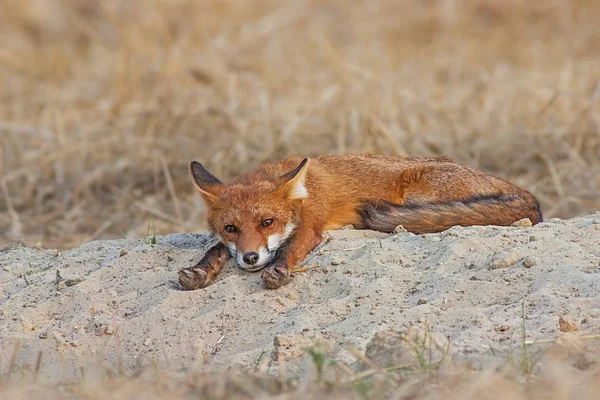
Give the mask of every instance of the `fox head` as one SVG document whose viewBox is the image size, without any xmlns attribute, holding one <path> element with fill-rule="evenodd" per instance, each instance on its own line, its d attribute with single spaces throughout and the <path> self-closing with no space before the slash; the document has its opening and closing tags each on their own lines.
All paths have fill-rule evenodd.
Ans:
<svg viewBox="0 0 600 400">
<path fill-rule="evenodd" d="M 245 184 L 239 183 L 226 185 L 207 171 L 199 162 L 191 161 L 189 168 L 192 179 L 208 207 L 207 218 L 208 224 L 212 232 L 217 235 L 226 246 L 240 267 L 248 271 L 257 271 L 265 267 L 275 256 L 277 252 L 289 239 L 294 232 L 299 222 L 300 202 L 309 195 L 305 185 L 305 179 L 310 160 L 306 157 L 296 168 L 274 179 L 257 179 Z"/>
</svg>

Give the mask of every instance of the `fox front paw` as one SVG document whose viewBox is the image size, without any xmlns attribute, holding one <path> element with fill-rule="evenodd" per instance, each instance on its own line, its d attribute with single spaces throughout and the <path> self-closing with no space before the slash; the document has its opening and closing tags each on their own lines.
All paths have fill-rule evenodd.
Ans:
<svg viewBox="0 0 600 400">
<path fill-rule="evenodd" d="M 210 284 L 209 274 L 201 267 L 182 268 L 178 273 L 179 283 L 184 289 L 189 290 L 194 290 L 206 287 Z"/>
<path fill-rule="evenodd" d="M 273 266 L 265 268 L 262 272 L 261 277 L 267 289 L 275 289 L 285 285 L 290 282 L 291 278 L 291 273 L 287 267 L 279 265 L 281 266 Z"/>
</svg>

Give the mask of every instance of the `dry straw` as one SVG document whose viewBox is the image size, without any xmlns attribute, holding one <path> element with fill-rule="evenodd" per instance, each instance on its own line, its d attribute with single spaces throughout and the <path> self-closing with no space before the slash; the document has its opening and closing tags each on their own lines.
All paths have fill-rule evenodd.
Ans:
<svg viewBox="0 0 600 400">
<path fill-rule="evenodd" d="M 149 219 L 154 219 L 158 234 L 204 228 L 203 208 L 189 181 L 185 165 L 196 158 L 223 179 L 292 153 L 310 155 L 367 152 L 406 155 L 448 155 L 463 163 L 495 173 L 533 191 L 541 201 L 547 217 L 569 217 L 600 209 L 600 29 L 597 22 L 600 2 L 590 0 L 541 2 L 518 0 L 501 1 L 469 0 L 410 1 L 268 0 L 205 1 L 161 0 L 101 1 L 60 0 L 32 1 L 4 0 L 0 8 L 0 245 L 19 237 L 30 243 L 65 248 L 96 238 L 142 237 Z"/>
</svg>

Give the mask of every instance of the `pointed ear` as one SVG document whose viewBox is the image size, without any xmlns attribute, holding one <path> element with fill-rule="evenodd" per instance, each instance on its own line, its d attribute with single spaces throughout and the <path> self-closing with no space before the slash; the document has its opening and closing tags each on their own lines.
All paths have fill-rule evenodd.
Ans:
<svg viewBox="0 0 600 400">
<path fill-rule="evenodd" d="M 218 197 L 225 185 L 218 179 L 211 174 L 198 162 L 192 161 L 189 165 L 190 174 L 195 185 L 209 207 L 214 207 L 219 201 Z"/>
<path fill-rule="evenodd" d="M 304 158 L 302 162 L 293 170 L 279 177 L 277 181 L 278 185 L 277 192 L 285 195 L 288 199 L 293 200 L 303 199 L 309 197 L 309 194 L 305 185 L 305 180 L 310 162 L 310 158 Z"/>
</svg>

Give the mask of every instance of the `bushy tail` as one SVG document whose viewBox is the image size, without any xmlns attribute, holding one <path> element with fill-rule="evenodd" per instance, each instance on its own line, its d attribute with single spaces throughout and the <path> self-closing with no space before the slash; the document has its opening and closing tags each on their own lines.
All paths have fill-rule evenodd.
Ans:
<svg viewBox="0 0 600 400">
<path fill-rule="evenodd" d="M 534 225 L 543 220 L 538 201 L 528 191 L 517 194 L 505 194 L 478 196 L 459 201 L 439 202 L 410 202 L 403 204 L 397 204 L 385 201 L 368 203 L 359 210 L 365 228 L 385 232 L 392 232 L 396 226 L 401 225 L 407 230 L 416 234 L 440 232 L 455 226 L 490 225 L 507 226 L 523 218 L 529 218 Z"/>
</svg>

